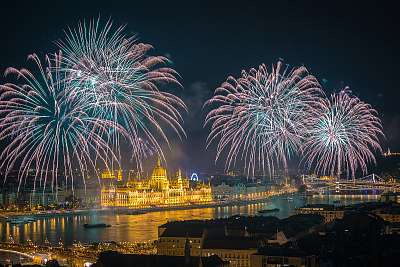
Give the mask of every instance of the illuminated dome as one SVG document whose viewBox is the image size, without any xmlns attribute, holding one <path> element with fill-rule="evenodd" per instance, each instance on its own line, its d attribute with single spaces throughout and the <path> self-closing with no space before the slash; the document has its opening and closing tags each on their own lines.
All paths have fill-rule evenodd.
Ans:
<svg viewBox="0 0 400 267">
<path fill-rule="evenodd" d="M 166 179 L 167 175 L 167 170 L 161 166 L 161 162 L 159 157 L 157 160 L 157 162 L 155 168 L 153 169 L 152 176 L 152 177 L 156 178 L 155 177 L 159 178 L 163 177 L 163 178 L 165 177 Z"/>
<path fill-rule="evenodd" d="M 161 191 L 170 189 L 169 188 L 169 181 L 167 178 L 167 171 L 165 168 L 161 167 L 160 158 L 158 158 L 157 163 L 152 173 L 151 179 L 150 182 L 150 188 L 156 190 L 161 190 Z"/>
</svg>

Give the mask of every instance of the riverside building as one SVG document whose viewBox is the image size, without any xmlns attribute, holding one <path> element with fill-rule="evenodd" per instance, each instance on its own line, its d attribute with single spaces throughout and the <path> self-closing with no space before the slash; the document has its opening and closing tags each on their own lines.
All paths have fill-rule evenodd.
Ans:
<svg viewBox="0 0 400 267">
<path fill-rule="evenodd" d="M 131 179 L 121 186 L 115 185 L 103 185 L 101 192 L 101 207 L 120 207 L 137 208 L 154 207 L 158 206 L 162 207 L 167 206 L 181 206 L 195 204 L 202 204 L 212 202 L 212 197 L 211 186 L 202 182 L 194 182 L 183 176 L 179 169 L 171 179 L 168 178 L 167 169 L 161 166 L 160 158 L 158 159 L 150 177 L 143 180 L 135 180 Z"/>
</svg>

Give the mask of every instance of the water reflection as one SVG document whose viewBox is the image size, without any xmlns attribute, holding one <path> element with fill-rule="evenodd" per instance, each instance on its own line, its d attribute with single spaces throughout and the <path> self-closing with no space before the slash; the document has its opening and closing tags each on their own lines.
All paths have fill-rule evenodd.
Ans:
<svg viewBox="0 0 400 267">
<path fill-rule="evenodd" d="M 57 245 L 61 240 L 65 246 L 70 246 L 74 242 L 79 241 L 83 243 L 87 243 L 105 241 L 119 241 L 142 242 L 157 239 L 157 227 L 162 224 L 174 220 L 225 218 L 236 214 L 247 215 L 256 215 L 258 210 L 267 209 L 278 208 L 280 211 L 271 215 L 284 218 L 294 214 L 296 208 L 300 207 L 308 203 L 333 203 L 336 205 L 345 205 L 353 203 L 368 201 L 377 201 L 377 196 L 366 196 L 362 197 L 358 196 L 311 197 L 307 198 L 299 195 L 296 195 L 291 198 L 283 197 L 277 197 L 269 199 L 264 202 L 237 206 L 232 206 L 187 210 L 165 211 L 153 212 L 139 215 L 99 214 L 92 212 L 81 215 L 66 215 L 62 216 L 58 215 L 42 217 L 32 223 L 20 225 L 14 225 L 4 222 L 0 222 L 0 238 L 2 242 L 9 242 L 11 237 L 16 242 L 24 243 L 30 240 L 38 244 L 43 244 L 48 240 L 51 244 Z M 113 225 L 107 228 L 101 228 L 85 229 L 82 224 L 100 222 Z"/>
</svg>

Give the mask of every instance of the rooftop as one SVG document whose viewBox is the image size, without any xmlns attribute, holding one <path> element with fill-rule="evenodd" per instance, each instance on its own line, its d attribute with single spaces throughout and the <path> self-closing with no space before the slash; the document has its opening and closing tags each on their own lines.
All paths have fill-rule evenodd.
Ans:
<svg viewBox="0 0 400 267">
<path fill-rule="evenodd" d="M 238 250 L 257 249 L 259 243 L 257 239 L 248 237 L 244 237 L 226 236 L 227 237 L 218 238 L 218 239 L 210 237 L 209 239 L 205 239 L 203 246 L 204 249 L 227 249 Z"/>
<path fill-rule="evenodd" d="M 307 253 L 299 249 L 282 247 L 263 247 L 262 249 L 261 247 L 255 255 L 275 256 L 295 257 L 303 257 L 308 256 Z"/>
<path fill-rule="evenodd" d="M 184 238 L 185 237 L 196 238 L 200 238 L 202 237 L 204 228 L 201 226 L 179 225 L 181 226 L 175 225 L 177 226 L 173 226 L 167 227 L 160 237 L 180 237 Z"/>
<path fill-rule="evenodd" d="M 281 220 L 275 217 L 269 216 L 233 216 L 225 219 L 207 220 L 201 220 L 181 221 L 169 222 L 158 227 L 161 228 L 165 228 L 165 230 L 161 237 L 202 237 L 203 229 L 207 229 L 207 236 L 221 236 L 221 231 L 224 233 L 227 229 L 228 234 L 233 236 L 241 235 L 245 232 L 252 234 L 250 235 L 269 237 L 273 235 L 278 231 L 283 231 L 287 237 L 291 237 L 310 228 L 323 222 L 323 217 L 316 214 L 297 214 Z"/>
<path fill-rule="evenodd" d="M 171 256 L 149 255 L 125 254 L 121 254 L 117 252 L 110 252 L 101 253 L 98 260 L 96 264 L 103 267 L 125 266 L 138 267 L 196 267 L 200 266 L 207 267 L 220 267 L 224 266 L 224 262 L 219 257 L 214 255 L 209 257 L 189 257 L 189 261 L 187 262 L 185 256 Z"/>
</svg>

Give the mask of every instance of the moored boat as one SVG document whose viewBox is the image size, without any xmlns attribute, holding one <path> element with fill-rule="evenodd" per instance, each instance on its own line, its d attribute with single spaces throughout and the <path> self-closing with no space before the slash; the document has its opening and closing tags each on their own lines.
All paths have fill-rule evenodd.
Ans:
<svg viewBox="0 0 400 267">
<path fill-rule="evenodd" d="M 269 213 L 278 212 L 281 210 L 277 208 L 272 208 L 274 209 L 269 209 L 259 210 L 258 213 Z"/>
<path fill-rule="evenodd" d="M 28 222 L 21 218 L 13 218 L 6 221 L 9 222 L 11 224 L 22 224 Z"/>
<path fill-rule="evenodd" d="M 23 219 L 28 222 L 33 222 L 37 220 L 33 217 L 24 217 Z"/>
<path fill-rule="evenodd" d="M 30 223 L 36 221 L 36 219 L 32 217 L 17 217 L 13 218 L 9 218 L 5 221 L 11 224 L 19 224 Z"/>
<path fill-rule="evenodd" d="M 103 223 L 99 223 L 93 224 L 87 223 L 83 225 L 85 229 L 86 228 L 104 228 L 111 227 L 111 225 Z"/>
</svg>

